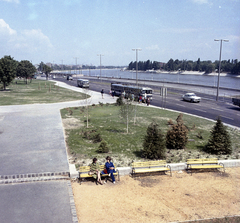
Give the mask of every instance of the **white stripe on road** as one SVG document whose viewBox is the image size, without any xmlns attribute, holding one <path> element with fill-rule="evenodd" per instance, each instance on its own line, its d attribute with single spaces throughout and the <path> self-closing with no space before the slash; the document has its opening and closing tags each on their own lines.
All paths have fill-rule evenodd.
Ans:
<svg viewBox="0 0 240 223">
<path fill-rule="evenodd" d="M 214 108 L 210 108 L 212 109 L 223 112 L 223 110 Z"/>
<path fill-rule="evenodd" d="M 225 119 L 235 120 L 232 118 L 228 117 L 220 115 L 222 117 L 227 118 Z"/>
<path fill-rule="evenodd" d="M 179 106 L 185 107 L 187 107 L 181 104 L 175 104 Z"/>
<path fill-rule="evenodd" d="M 196 110 L 203 112 L 207 112 L 206 111 L 199 109 L 193 109 Z"/>
</svg>

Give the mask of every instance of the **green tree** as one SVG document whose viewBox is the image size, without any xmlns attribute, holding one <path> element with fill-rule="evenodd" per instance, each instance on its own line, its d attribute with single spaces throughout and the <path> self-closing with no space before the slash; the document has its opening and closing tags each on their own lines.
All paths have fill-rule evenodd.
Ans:
<svg viewBox="0 0 240 223">
<path fill-rule="evenodd" d="M 97 151 L 99 153 L 108 153 L 109 151 L 109 149 L 106 142 L 103 140 L 100 144 Z"/>
<path fill-rule="evenodd" d="M 46 75 L 46 79 L 48 79 L 49 74 L 52 70 L 51 67 L 47 66 L 45 63 L 43 66 L 43 71 Z"/>
<path fill-rule="evenodd" d="M 36 70 L 35 66 L 31 65 L 33 64 L 27 60 L 23 60 L 19 62 L 17 68 L 17 76 L 19 76 L 23 78 L 25 78 L 26 82 L 27 85 L 27 79 L 33 75 L 36 71 Z"/>
<path fill-rule="evenodd" d="M 148 126 L 147 133 L 144 139 L 143 146 L 142 157 L 152 159 L 165 159 L 166 155 L 166 149 L 164 136 L 159 128 L 158 124 L 153 122 Z"/>
<path fill-rule="evenodd" d="M 187 143 L 188 141 L 188 132 L 187 128 L 184 124 L 182 118 L 183 115 L 181 114 L 177 117 L 176 122 L 177 120 L 177 124 L 173 124 L 169 130 L 168 131 L 166 137 L 166 147 L 170 149 L 183 149 Z"/>
<path fill-rule="evenodd" d="M 3 85 L 3 89 L 6 90 L 6 86 L 11 83 L 14 79 L 16 75 L 16 71 L 17 63 L 19 63 L 10 56 L 4 56 L 4 57 L 0 59 L 0 83 L 4 84 Z"/>
<path fill-rule="evenodd" d="M 227 131 L 226 127 L 223 124 L 219 116 L 217 119 L 217 121 L 211 132 L 211 134 L 207 144 L 205 148 L 205 150 L 207 153 L 216 154 L 230 154 L 232 153 L 231 142 L 229 134 Z"/>
</svg>

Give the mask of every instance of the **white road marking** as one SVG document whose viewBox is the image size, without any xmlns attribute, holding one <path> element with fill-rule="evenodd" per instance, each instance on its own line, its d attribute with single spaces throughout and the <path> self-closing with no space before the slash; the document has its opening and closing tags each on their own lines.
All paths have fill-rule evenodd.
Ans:
<svg viewBox="0 0 240 223">
<path fill-rule="evenodd" d="M 223 112 L 223 110 L 215 108 L 210 108 L 212 109 Z"/>
<path fill-rule="evenodd" d="M 179 106 L 185 107 L 187 107 L 181 104 L 175 104 Z"/>
<path fill-rule="evenodd" d="M 223 117 L 227 119 L 233 120 L 235 119 L 228 117 L 220 115 L 222 116 L 220 117 Z"/>
<path fill-rule="evenodd" d="M 203 112 L 207 112 L 206 111 L 199 109 L 193 109 L 196 110 Z"/>
</svg>

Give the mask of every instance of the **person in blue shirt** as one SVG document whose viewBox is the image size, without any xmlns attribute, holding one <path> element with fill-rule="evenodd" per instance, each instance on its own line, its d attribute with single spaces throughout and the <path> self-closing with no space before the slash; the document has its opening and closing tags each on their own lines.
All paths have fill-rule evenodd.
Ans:
<svg viewBox="0 0 240 223">
<path fill-rule="evenodd" d="M 105 165 L 106 169 L 108 174 L 109 172 L 110 177 L 111 175 L 112 181 L 115 185 L 115 178 L 113 173 L 116 173 L 115 168 L 112 162 L 111 161 L 111 157 L 107 156 L 106 158 L 107 162 L 106 161 Z"/>
</svg>

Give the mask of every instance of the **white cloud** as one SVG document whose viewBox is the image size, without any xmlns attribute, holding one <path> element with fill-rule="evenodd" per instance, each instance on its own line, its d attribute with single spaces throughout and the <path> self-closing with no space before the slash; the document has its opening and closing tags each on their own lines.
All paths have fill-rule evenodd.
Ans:
<svg viewBox="0 0 240 223">
<path fill-rule="evenodd" d="M 14 57 L 24 58 L 28 57 L 32 57 L 37 54 L 45 54 L 49 52 L 53 47 L 49 39 L 46 35 L 44 35 L 40 29 L 25 30 L 17 32 L 16 30 L 10 28 L 10 26 L 2 19 L 0 19 L 0 46 L 2 55 L 0 55 L 0 57 L 4 56 L 5 55 L 10 55 Z"/>
<path fill-rule="evenodd" d="M 199 4 L 208 4 L 210 2 L 207 0 L 192 0 L 192 2 Z"/>
<path fill-rule="evenodd" d="M 157 45 L 152 45 L 148 47 L 145 48 L 148 50 L 159 50 L 159 46 Z"/>
<path fill-rule="evenodd" d="M 21 2 L 18 0 L 0 0 L 1 1 L 3 1 L 11 3 L 15 3 L 19 4 Z"/>
<path fill-rule="evenodd" d="M 15 35 L 16 33 L 16 31 L 10 28 L 10 26 L 2 19 L 0 19 L 0 35 Z"/>
</svg>

